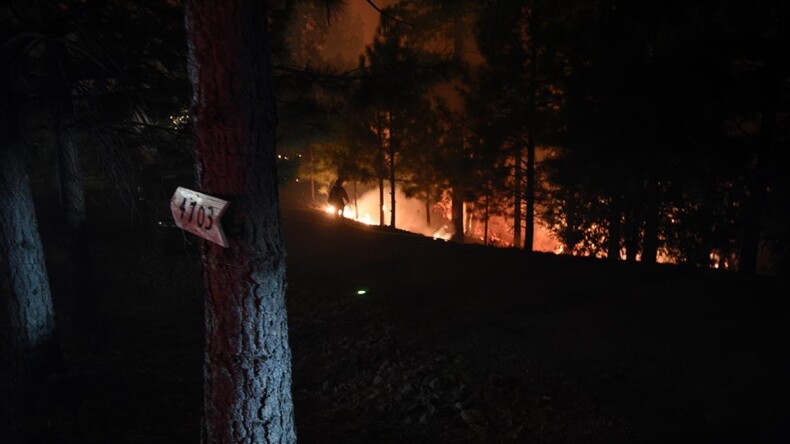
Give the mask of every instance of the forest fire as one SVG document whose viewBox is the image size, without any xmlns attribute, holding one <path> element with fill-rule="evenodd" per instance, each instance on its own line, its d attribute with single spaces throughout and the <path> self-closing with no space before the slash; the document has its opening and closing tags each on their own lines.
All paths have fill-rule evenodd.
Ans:
<svg viewBox="0 0 790 444">
<path fill-rule="evenodd" d="M 358 213 L 353 205 L 347 206 L 342 213 L 339 209 L 332 205 L 327 204 L 324 208 L 324 210 L 328 215 L 333 216 L 342 216 L 346 219 L 352 220 L 366 225 L 373 225 L 374 223 L 369 213 L 364 213 L 362 217 L 357 216 Z"/>
<path fill-rule="evenodd" d="M 428 211 L 424 201 L 406 196 L 401 189 L 396 188 L 396 228 L 430 237 L 435 240 L 449 241 L 453 236 L 452 221 L 449 214 L 450 202 L 438 201 Z M 505 247 L 513 247 L 512 217 L 504 215 L 489 215 L 487 225 L 484 215 L 474 209 L 473 205 L 468 205 L 464 212 L 465 216 L 464 231 L 467 242 L 481 243 L 492 246 Z M 379 193 L 377 189 L 367 189 L 356 199 L 356 206 L 353 202 L 346 206 L 342 214 L 345 219 L 368 225 L 379 225 L 381 221 L 371 215 L 379 214 Z M 533 245 L 533 251 L 561 254 L 566 250 L 539 218 L 536 222 Z M 322 210 L 329 216 L 340 216 L 341 212 L 334 205 L 326 204 Z M 390 226 L 391 221 L 391 212 L 388 205 L 383 204 L 384 220 L 382 225 Z M 386 187 L 384 191 L 385 196 L 390 196 L 390 190 Z M 431 213 L 429 218 L 427 211 Z"/>
</svg>

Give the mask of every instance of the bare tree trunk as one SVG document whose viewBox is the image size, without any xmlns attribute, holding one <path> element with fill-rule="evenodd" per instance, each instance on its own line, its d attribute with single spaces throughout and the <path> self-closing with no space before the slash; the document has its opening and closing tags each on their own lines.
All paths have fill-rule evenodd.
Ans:
<svg viewBox="0 0 790 444">
<path fill-rule="evenodd" d="M 355 206 L 355 220 L 359 220 L 359 211 L 357 201 L 357 182 L 355 179 L 353 182 L 354 208 Z"/>
<path fill-rule="evenodd" d="M 537 101 L 538 97 L 537 76 L 538 27 L 539 19 L 537 4 L 539 0 L 533 0 L 531 13 L 529 18 L 531 35 L 530 40 L 530 55 L 529 112 L 529 124 L 527 146 L 527 161 L 526 176 L 527 184 L 525 234 L 525 251 L 533 252 L 534 235 L 535 199 L 537 194 L 535 188 L 535 164 L 537 120 Z"/>
<path fill-rule="evenodd" d="M 631 261 L 636 261 L 639 248 L 640 221 L 638 217 L 638 211 L 632 206 L 636 204 L 632 201 L 627 214 L 625 227 L 626 227 L 625 239 L 626 251 L 626 260 Z"/>
<path fill-rule="evenodd" d="M 486 186 L 485 205 L 485 212 L 484 235 L 484 245 L 488 246 L 489 238 L 489 229 L 490 207 L 490 196 L 491 192 L 490 189 L 490 185 Z"/>
<path fill-rule="evenodd" d="M 700 210 L 700 236 L 701 242 L 694 251 L 689 254 L 693 262 L 697 267 L 708 268 L 712 266 L 711 256 L 714 249 L 714 215 L 713 210 L 716 200 L 716 191 L 714 185 L 707 185 Z"/>
<path fill-rule="evenodd" d="M 536 184 L 535 175 L 535 147 L 534 140 L 531 135 L 528 141 L 527 168 L 526 174 L 527 178 L 526 215 L 524 249 L 529 252 L 533 251 L 534 231 L 535 202 L 536 194 L 535 188 Z"/>
<path fill-rule="evenodd" d="M 620 260 L 621 225 L 622 209 L 622 198 L 615 191 L 610 199 L 609 210 L 608 247 L 607 257 L 612 260 Z"/>
<path fill-rule="evenodd" d="M 315 202 L 316 198 L 315 197 L 315 189 L 314 170 L 313 155 L 312 146 L 308 151 L 309 155 L 310 167 L 310 178 L 311 198 L 311 202 Z"/>
<path fill-rule="evenodd" d="M 70 99 L 64 99 L 54 106 L 55 123 L 57 135 L 57 155 L 58 175 L 60 182 L 62 212 L 65 223 L 68 250 L 69 254 L 68 297 L 74 325 L 77 331 L 83 335 L 86 342 L 93 343 L 100 338 L 97 333 L 98 318 L 92 280 L 92 267 L 90 255 L 90 241 L 87 229 L 87 215 L 85 205 L 85 190 L 79 150 L 75 135 L 73 106 Z"/>
<path fill-rule="evenodd" d="M 379 226 L 385 226 L 384 217 L 384 140 L 382 134 L 381 112 L 380 108 L 377 112 L 377 132 L 379 141 L 378 158 L 378 163 L 379 193 Z"/>
<path fill-rule="evenodd" d="M 389 178 L 391 187 L 390 193 L 391 201 L 391 206 L 390 213 L 391 211 L 390 227 L 395 228 L 396 226 L 396 193 L 395 174 L 396 162 L 395 158 L 396 152 L 396 142 L 393 113 L 391 110 L 389 114 L 390 142 L 389 146 L 390 174 Z"/>
<path fill-rule="evenodd" d="M 516 248 L 521 248 L 522 242 L 522 230 L 522 200 L 523 174 L 522 168 L 523 154 L 523 148 L 520 144 L 516 151 L 514 178 L 514 235 L 513 246 Z"/>
<path fill-rule="evenodd" d="M 452 183 L 452 208 L 451 213 L 454 230 L 452 241 L 463 243 L 464 239 L 464 231 L 463 208 L 464 199 L 460 176 L 462 171 L 455 171 L 454 177 Z M 453 17 L 453 45 L 454 57 L 459 65 L 463 62 L 465 28 L 462 15 L 459 13 Z M 457 125 L 454 131 L 458 140 L 453 141 L 456 145 L 459 169 L 460 170 L 463 163 L 464 153 L 464 140 L 460 129 Z"/>
<path fill-rule="evenodd" d="M 463 201 L 463 197 L 460 184 L 456 183 L 452 188 L 452 199 L 451 203 L 452 207 L 451 214 L 454 229 L 454 233 L 451 240 L 463 243 L 464 239 Z"/>
<path fill-rule="evenodd" d="M 40 379 L 53 372 L 62 370 L 63 366 L 56 335 L 54 312 L 43 251 L 34 210 L 32 195 L 26 170 L 16 111 L 6 85 L 8 81 L 0 71 L 0 115 L 0 205 L 4 209 L 0 221 L 0 382 Z"/>
<path fill-rule="evenodd" d="M 275 131 L 276 121 L 272 82 L 270 46 L 267 24 L 267 2 L 259 0 L 193 0 L 187 4 L 186 17 L 190 55 L 190 75 L 194 91 L 193 112 L 196 135 L 196 165 L 201 191 L 224 198 L 231 202 L 224 220 L 230 246 L 226 249 L 211 243 L 203 244 L 202 259 L 206 295 L 205 308 L 204 414 L 202 440 L 206 443 L 294 443 L 296 438 L 291 391 L 291 354 L 289 349 L 285 300 L 285 251 L 281 233 L 276 174 Z"/>
<path fill-rule="evenodd" d="M 74 123 L 72 113 L 62 108 L 70 106 L 65 103 L 60 106 L 60 114 L 57 118 L 57 160 L 60 183 L 61 199 L 66 227 L 71 230 L 78 231 L 82 229 L 87 220 L 85 204 L 85 197 L 84 178 L 81 165 L 79 149 L 76 143 L 74 135 Z"/>
<path fill-rule="evenodd" d="M 776 62 L 768 62 L 766 77 L 763 93 L 760 132 L 758 137 L 754 171 L 752 172 L 749 182 L 749 194 L 746 204 L 739 260 L 739 272 L 749 274 L 756 274 L 763 224 L 763 215 L 767 194 L 766 190 L 767 184 L 766 176 L 769 165 L 768 157 L 771 150 L 776 129 L 776 122 L 777 116 L 782 78 L 773 65 Z"/>
<path fill-rule="evenodd" d="M 426 213 L 426 220 L 427 226 L 429 226 L 430 228 L 431 222 L 431 209 L 430 194 L 430 190 L 426 190 L 426 201 L 425 205 Z"/>
<path fill-rule="evenodd" d="M 655 264 L 658 256 L 658 236 L 660 216 L 659 191 L 658 179 L 656 174 L 652 174 L 648 177 L 647 192 L 647 196 L 645 208 L 646 212 L 645 219 L 644 237 L 642 251 L 641 262 Z"/>
</svg>

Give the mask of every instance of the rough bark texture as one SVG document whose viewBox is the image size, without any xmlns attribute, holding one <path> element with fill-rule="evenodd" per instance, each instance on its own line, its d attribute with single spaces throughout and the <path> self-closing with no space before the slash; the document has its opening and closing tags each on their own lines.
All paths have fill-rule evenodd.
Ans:
<svg viewBox="0 0 790 444">
<path fill-rule="evenodd" d="M 205 307 L 206 325 L 204 375 L 204 408 L 203 443 L 290 443 L 296 440 L 291 393 L 291 357 L 288 341 L 285 299 L 285 253 L 281 232 L 277 190 L 275 152 L 275 115 L 269 42 L 267 32 L 267 2 L 258 0 L 194 0 L 187 4 L 186 15 L 190 48 L 190 73 L 194 90 L 193 111 L 195 121 L 197 170 L 200 190 L 231 201 L 223 222 L 231 246 L 226 249 L 207 243 L 202 255 L 206 293 Z"/>
<path fill-rule="evenodd" d="M 54 312 L 42 246 L 40 239 L 16 118 L 11 99 L 0 90 L 0 125 L 0 205 L 2 209 L 0 220 L 0 380 L 36 379 L 58 370 L 61 363 L 55 332 Z"/>
</svg>

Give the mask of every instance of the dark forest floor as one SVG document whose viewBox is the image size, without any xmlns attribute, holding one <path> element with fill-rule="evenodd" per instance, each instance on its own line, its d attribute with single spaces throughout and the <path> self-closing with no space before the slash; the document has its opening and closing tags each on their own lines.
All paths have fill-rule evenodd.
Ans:
<svg viewBox="0 0 790 444">
<path fill-rule="evenodd" d="M 549 255 L 528 256 L 517 251 L 447 243 L 405 233 L 329 221 L 322 214 L 286 208 L 283 216 L 288 252 L 288 301 L 297 431 L 301 443 L 341 443 L 678 442 L 790 442 L 788 391 L 790 328 L 785 280 L 663 266 L 652 268 Z M 202 300 L 198 250 L 176 231 L 163 238 L 111 229 L 94 229 L 91 247 L 100 322 L 98 352 L 89 352 L 79 338 L 67 302 L 60 298 L 68 284 L 65 250 L 44 222 L 45 244 L 68 373 L 48 380 L 44 385 L 7 392 L 11 406 L 0 424 L 25 443 L 199 443 L 202 372 Z"/>
</svg>

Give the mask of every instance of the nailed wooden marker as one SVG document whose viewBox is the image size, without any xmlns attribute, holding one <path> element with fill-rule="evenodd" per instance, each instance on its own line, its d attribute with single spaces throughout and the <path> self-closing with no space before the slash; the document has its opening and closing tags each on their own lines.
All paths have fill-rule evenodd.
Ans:
<svg viewBox="0 0 790 444">
<path fill-rule="evenodd" d="M 228 207 L 229 202 L 215 197 L 181 187 L 178 187 L 171 199 L 170 205 L 172 214 L 177 227 L 224 247 L 229 247 L 225 234 L 220 224 L 220 219 Z"/>
</svg>

